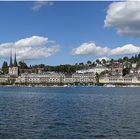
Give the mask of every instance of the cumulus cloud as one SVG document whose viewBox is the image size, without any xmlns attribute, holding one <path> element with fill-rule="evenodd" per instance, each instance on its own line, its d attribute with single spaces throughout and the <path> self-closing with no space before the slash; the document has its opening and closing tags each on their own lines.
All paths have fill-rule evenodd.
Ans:
<svg viewBox="0 0 140 140">
<path fill-rule="evenodd" d="M 114 49 L 110 50 L 110 54 L 113 55 L 118 55 L 131 54 L 139 53 L 140 51 L 140 47 L 135 46 L 132 44 L 127 44 L 121 47 L 118 47 Z"/>
<path fill-rule="evenodd" d="M 79 46 L 79 47 L 72 49 L 72 54 L 75 55 L 91 55 L 102 56 L 117 55 L 121 55 L 132 54 L 139 53 L 140 51 L 140 47 L 136 46 L 135 46 L 132 44 L 127 44 L 123 46 L 112 49 L 108 47 L 104 47 L 96 46 L 95 42 L 90 42 L 88 43 L 84 43 Z"/>
<path fill-rule="evenodd" d="M 140 36 L 140 13 L 140 1 L 124 1 L 120 2 L 114 2 L 108 6 L 110 7 L 108 8 L 106 17 L 104 21 L 104 26 L 107 27 L 115 27 L 117 31 L 117 33 L 123 35 L 136 36 Z"/>
<path fill-rule="evenodd" d="M 37 1 L 33 3 L 32 10 L 34 11 L 38 11 L 43 7 L 47 5 L 52 6 L 54 3 L 50 1 Z"/>
<path fill-rule="evenodd" d="M 89 43 L 84 43 L 82 44 L 78 47 L 73 49 L 72 52 L 73 55 L 84 55 L 91 54 L 100 55 L 107 54 L 109 50 L 109 48 L 105 47 L 103 48 L 99 46 L 95 46 L 97 45 L 93 42 L 87 42 Z"/>
<path fill-rule="evenodd" d="M 47 37 L 35 36 L 34 36 L 27 38 L 23 39 L 13 42 L 4 43 L 0 44 L 0 57 L 9 57 L 9 56 L 11 49 L 14 51 L 16 50 L 18 60 L 19 59 L 41 59 L 46 58 L 52 55 L 57 52 L 58 52 L 59 48 L 59 45 L 58 45 L 54 42 L 49 41 Z"/>
<path fill-rule="evenodd" d="M 14 43 L 10 42 L 8 43 L 4 43 L 0 44 L 0 51 L 1 49 L 0 53 L 0 57 L 8 57 L 8 56 L 10 53 L 11 46 L 12 48 L 14 45 Z"/>
<path fill-rule="evenodd" d="M 24 47 L 29 46 L 40 46 L 44 45 L 48 42 L 48 38 L 46 37 L 37 36 L 34 36 L 27 38 L 16 41 L 15 44 L 16 46 L 20 46 Z"/>
</svg>

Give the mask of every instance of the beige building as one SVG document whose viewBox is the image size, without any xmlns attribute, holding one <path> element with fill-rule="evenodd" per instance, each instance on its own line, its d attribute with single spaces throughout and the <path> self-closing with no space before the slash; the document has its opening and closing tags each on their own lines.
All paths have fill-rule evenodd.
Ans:
<svg viewBox="0 0 140 140">
<path fill-rule="evenodd" d="M 16 83 L 61 83 L 64 76 L 63 74 L 53 73 L 40 74 L 36 74 L 34 73 L 30 74 L 26 73 L 27 74 L 22 74 L 16 79 Z"/>
<path fill-rule="evenodd" d="M 140 84 L 140 77 L 133 77 L 127 76 L 123 77 L 121 76 L 119 77 L 115 76 L 111 76 L 109 77 L 103 77 L 99 79 L 99 82 L 105 84 Z"/>
<path fill-rule="evenodd" d="M 76 73 L 71 75 L 66 75 L 58 73 L 51 73 L 37 74 L 33 73 L 31 74 L 22 74 L 16 78 L 16 83 L 53 83 L 53 84 L 57 83 L 55 84 L 60 83 L 66 84 L 69 83 L 67 84 L 74 83 L 94 83 L 96 82 L 95 77 L 96 76 L 92 73 L 80 74 Z"/>
</svg>

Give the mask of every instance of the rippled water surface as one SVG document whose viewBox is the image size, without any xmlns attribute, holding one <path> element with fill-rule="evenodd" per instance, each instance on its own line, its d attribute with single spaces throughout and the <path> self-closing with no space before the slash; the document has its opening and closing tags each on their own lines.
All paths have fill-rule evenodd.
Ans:
<svg viewBox="0 0 140 140">
<path fill-rule="evenodd" d="M 5 138 L 51 138 L 61 138 L 59 139 L 68 138 L 132 138 L 140 138 L 140 88 L 115 88 L 93 87 L 70 87 L 60 88 L 56 87 L 52 88 L 39 88 L 5 87 L 0 87 L 0 139 Z"/>
</svg>

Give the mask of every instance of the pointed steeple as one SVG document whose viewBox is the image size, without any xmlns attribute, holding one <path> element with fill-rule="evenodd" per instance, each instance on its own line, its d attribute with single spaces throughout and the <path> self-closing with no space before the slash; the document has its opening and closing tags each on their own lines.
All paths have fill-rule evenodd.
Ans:
<svg viewBox="0 0 140 140">
<path fill-rule="evenodd" d="M 10 56 L 10 62 L 9 67 L 12 67 L 13 66 L 12 61 L 12 51 L 11 49 Z"/>
<path fill-rule="evenodd" d="M 14 63 L 14 67 L 15 67 L 19 66 L 17 64 L 16 56 L 16 52 L 15 51 Z"/>
</svg>

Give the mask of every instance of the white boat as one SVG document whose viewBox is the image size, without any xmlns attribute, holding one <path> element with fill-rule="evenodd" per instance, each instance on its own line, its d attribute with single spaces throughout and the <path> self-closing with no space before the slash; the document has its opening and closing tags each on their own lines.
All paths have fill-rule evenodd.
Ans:
<svg viewBox="0 0 140 140">
<path fill-rule="evenodd" d="M 115 85 L 109 84 L 107 84 L 103 86 L 107 87 L 115 87 Z"/>
</svg>

